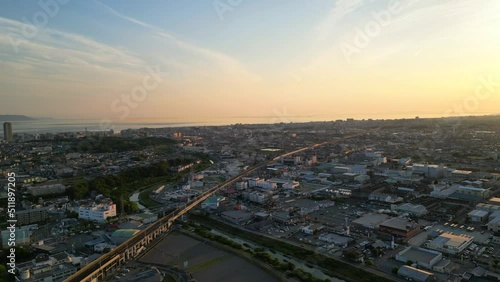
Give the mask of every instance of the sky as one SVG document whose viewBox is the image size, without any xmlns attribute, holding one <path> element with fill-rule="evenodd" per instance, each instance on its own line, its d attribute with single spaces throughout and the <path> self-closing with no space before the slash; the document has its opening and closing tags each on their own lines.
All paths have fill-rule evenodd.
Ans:
<svg viewBox="0 0 500 282">
<path fill-rule="evenodd" d="M 330 120 L 340 118 L 384 118 L 490 114 L 500 111 L 500 0 L 278 0 L 139 1 L 131 0 L 51 0 L 29 1 L 5 0 L 0 2 L 0 114 L 21 114 L 38 117 L 104 119 L 119 121 L 149 120 L 170 121 L 248 120 L 257 119 L 278 122 L 300 117 L 304 120 Z"/>
</svg>

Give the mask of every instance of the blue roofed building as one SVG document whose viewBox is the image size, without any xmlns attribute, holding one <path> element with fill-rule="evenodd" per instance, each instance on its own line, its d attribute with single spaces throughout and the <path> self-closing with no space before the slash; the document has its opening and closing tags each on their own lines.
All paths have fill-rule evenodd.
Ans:
<svg viewBox="0 0 500 282">
<path fill-rule="evenodd" d="M 227 198 L 220 196 L 212 196 L 206 199 L 203 203 L 202 201 L 201 208 L 203 209 L 214 210 L 218 208 L 220 203 L 221 202 L 225 200 Z"/>
</svg>

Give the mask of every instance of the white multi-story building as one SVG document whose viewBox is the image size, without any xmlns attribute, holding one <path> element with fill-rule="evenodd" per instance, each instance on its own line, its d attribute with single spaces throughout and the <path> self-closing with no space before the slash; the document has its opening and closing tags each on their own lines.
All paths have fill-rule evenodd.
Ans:
<svg viewBox="0 0 500 282">
<path fill-rule="evenodd" d="M 255 192 L 246 192 L 242 193 L 243 197 L 247 199 L 252 202 L 261 203 L 263 203 L 270 198 L 271 195 L 268 193 L 259 192 L 253 191 Z"/>
<path fill-rule="evenodd" d="M 248 188 L 248 182 L 244 181 L 239 181 L 241 182 L 237 182 L 236 185 L 236 189 L 239 190 L 244 190 Z"/>
<path fill-rule="evenodd" d="M 264 181 L 264 180 L 257 177 L 258 178 L 252 178 L 248 180 L 248 187 L 252 188 L 257 186 L 257 183 L 260 181 Z"/>
<path fill-rule="evenodd" d="M 79 209 L 79 218 L 89 220 L 93 220 L 101 222 L 106 220 L 109 217 L 113 217 L 117 215 L 116 210 L 116 205 L 112 203 L 107 203 L 109 204 L 101 204 L 89 206 L 81 206 Z"/>
<path fill-rule="evenodd" d="M 422 174 L 426 176 L 426 177 L 435 178 L 441 178 L 444 176 L 446 168 L 442 165 L 428 164 L 413 164 L 412 168 L 412 172 L 416 174 Z"/>
<path fill-rule="evenodd" d="M 275 189 L 277 188 L 277 184 L 276 183 L 272 183 L 267 181 L 260 181 L 256 183 L 256 187 L 257 187 L 265 189 Z"/>
</svg>

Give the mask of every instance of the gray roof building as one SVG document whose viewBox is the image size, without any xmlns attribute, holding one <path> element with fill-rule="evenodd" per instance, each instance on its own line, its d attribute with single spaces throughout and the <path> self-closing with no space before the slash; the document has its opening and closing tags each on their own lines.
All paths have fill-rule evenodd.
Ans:
<svg viewBox="0 0 500 282">
<path fill-rule="evenodd" d="M 428 269 L 430 269 L 437 263 L 442 259 L 442 253 L 436 251 L 423 248 L 418 248 L 409 246 L 397 254 L 395 258 L 397 260 L 404 263 L 410 261 L 417 264 L 419 266 Z"/>
<path fill-rule="evenodd" d="M 430 272 L 424 271 L 411 266 L 404 265 L 400 267 L 398 271 L 398 275 L 408 279 L 411 281 L 420 282 L 424 282 L 435 281 L 435 279 L 434 275 Z"/>
</svg>

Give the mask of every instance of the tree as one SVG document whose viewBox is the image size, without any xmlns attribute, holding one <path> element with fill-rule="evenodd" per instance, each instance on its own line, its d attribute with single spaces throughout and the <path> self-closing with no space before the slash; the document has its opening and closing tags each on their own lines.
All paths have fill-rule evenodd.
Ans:
<svg viewBox="0 0 500 282">
<path fill-rule="evenodd" d="M 81 199 L 85 196 L 86 196 L 89 191 L 88 183 L 85 181 L 81 181 L 70 187 L 69 192 L 71 198 L 76 200 Z"/>
<path fill-rule="evenodd" d="M 391 273 L 397 274 L 397 273 L 399 269 L 397 266 L 394 266 L 391 271 L 393 272 Z"/>
<path fill-rule="evenodd" d="M 65 213 L 65 217 L 68 218 L 79 218 L 79 214 L 77 212 L 73 211 L 68 211 Z"/>
<path fill-rule="evenodd" d="M 7 271 L 5 266 L 2 264 L 0 264 L 0 282 L 7 281 L 6 279 L 7 275 Z"/>
<path fill-rule="evenodd" d="M 355 253 L 351 252 L 347 252 L 346 254 L 345 252 L 345 257 L 350 260 L 354 260 L 358 257 L 357 256 Z"/>
</svg>

